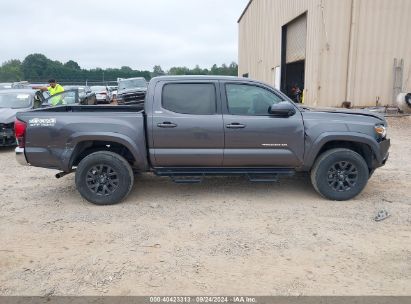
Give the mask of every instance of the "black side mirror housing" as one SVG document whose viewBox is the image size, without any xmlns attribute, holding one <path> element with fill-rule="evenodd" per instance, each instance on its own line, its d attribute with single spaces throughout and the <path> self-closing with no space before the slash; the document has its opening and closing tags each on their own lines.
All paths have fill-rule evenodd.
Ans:
<svg viewBox="0 0 411 304">
<path fill-rule="evenodd" d="M 290 117 L 294 115 L 295 115 L 296 112 L 295 107 L 289 102 L 285 101 L 283 102 L 277 103 L 270 106 L 269 110 L 269 114 L 277 116 L 286 117 Z"/>
</svg>

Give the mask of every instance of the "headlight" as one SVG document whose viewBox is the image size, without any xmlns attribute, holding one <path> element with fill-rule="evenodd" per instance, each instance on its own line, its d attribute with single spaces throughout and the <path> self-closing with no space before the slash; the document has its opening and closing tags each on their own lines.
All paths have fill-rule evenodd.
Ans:
<svg viewBox="0 0 411 304">
<path fill-rule="evenodd" d="M 379 125 L 375 126 L 375 131 L 380 138 L 385 138 L 387 134 L 387 128 L 383 125 Z"/>
</svg>

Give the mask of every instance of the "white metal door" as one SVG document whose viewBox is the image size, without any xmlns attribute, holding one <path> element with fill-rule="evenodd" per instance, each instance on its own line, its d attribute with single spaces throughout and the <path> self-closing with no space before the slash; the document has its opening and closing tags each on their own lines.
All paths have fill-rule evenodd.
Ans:
<svg viewBox="0 0 411 304">
<path fill-rule="evenodd" d="M 307 16 L 303 15 L 287 25 L 286 48 L 286 64 L 290 63 L 305 60 L 306 55 L 307 21 Z"/>
</svg>

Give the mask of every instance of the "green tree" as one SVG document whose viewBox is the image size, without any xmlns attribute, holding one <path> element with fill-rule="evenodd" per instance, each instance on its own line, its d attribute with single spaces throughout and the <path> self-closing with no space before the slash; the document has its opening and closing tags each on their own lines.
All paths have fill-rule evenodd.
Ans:
<svg viewBox="0 0 411 304">
<path fill-rule="evenodd" d="M 23 60 L 22 65 L 22 71 L 25 79 L 35 80 L 33 81 L 40 80 L 46 78 L 47 78 L 47 74 L 45 74 L 46 71 L 52 63 L 52 61 L 45 56 L 41 54 L 33 54 L 29 55 Z"/>
<path fill-rule="evenodd" d="M 162 76 L 166 74 L 165 73 L 162 69 L 161 66 L 157 65 L 153 67 L 153 72 L 151 73 L 152 77 Z"/>
<path fill-rule="evenodd" d="M 73 70 L 81 70 L 81 69 L 78 63 L 72 60 L 70 60 L 64 64 L 65 67 Z"/>
<path fill-rule="evenodd" d="M 0 67 L 0 81 L 7 82 L 23 80 L 27 80 L 33 82 L 44 82 L 51 78 L 55 78 L 60 82 L 85 82 L 86 80 L 90 82 L 101 82 L 104 76 L 104 81 L 115 81 L 119 78 L 144 77 L 148 81 L 152 77 L 166 75 L 160 65 L 153 66 L 153 71 L 135 70 L 128 66 L 123 66 L 120 68 L 111 68 L 103 69 L 99 68 L 91 69 L 82 69 L 77 62 L 70 60 L 63 64 L 59 61 L 52 61 L 42 54 L 30 54 L 21 62 L 18 60 L 11 60 L 4 63 Z M 228 65 L 224 64 L 220 66 L 214 64 L 210 69 L 202 68 L 198 65 L 191 69 L 187 67 L 171 67 L 167 73 L 169 75 L 227 75 L 236 76 L 238 72 L 238 65 L 234 62 Z"/>
<path fill-rule="evenodd" d="M 0 81 L 5 82 L 7 82 L 22 81 L 24 77 L 23 74 L 21 67 L 21 61 L 19 60 L 13 59 L 15 60 L 11 60 L 4 62 L 0 68 Z"/>
<path fill-rule="evenodd" d="M 186 67 L 172 67 L 168 72 L 167 74 L 170 75 L 188 75 L 190 70 Z"/>
</svg>

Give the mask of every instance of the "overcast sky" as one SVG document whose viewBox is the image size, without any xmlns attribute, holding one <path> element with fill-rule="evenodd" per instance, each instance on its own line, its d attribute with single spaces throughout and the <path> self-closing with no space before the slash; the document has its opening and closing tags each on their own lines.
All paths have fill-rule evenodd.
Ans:
<svg viewBox="0 0 411 304">
<path fill-rule="evenodd" d="M 173 66 L 183 66 L 194 67 L 197 63 L 202 67 L 209 67 L 213 64 L 229 63 L 237 60 L 237 47 L 238 35 L 237 20 L 249 0 L 118 0 L 114 1 L 82 0 L 34 1 L 13 0 L 1 2 L 0 25 L 2 42 L 0 48 L 0 63 L 13 58 L 22 60 L 30 53 L 41 53 L 54 60 L 65 62 L 71 59 L 77 62 L 84 68 L 129 66 L 135 69 L 150 69 L 157 64 L 161 65 L 165 70 Z"/>
</svg>

